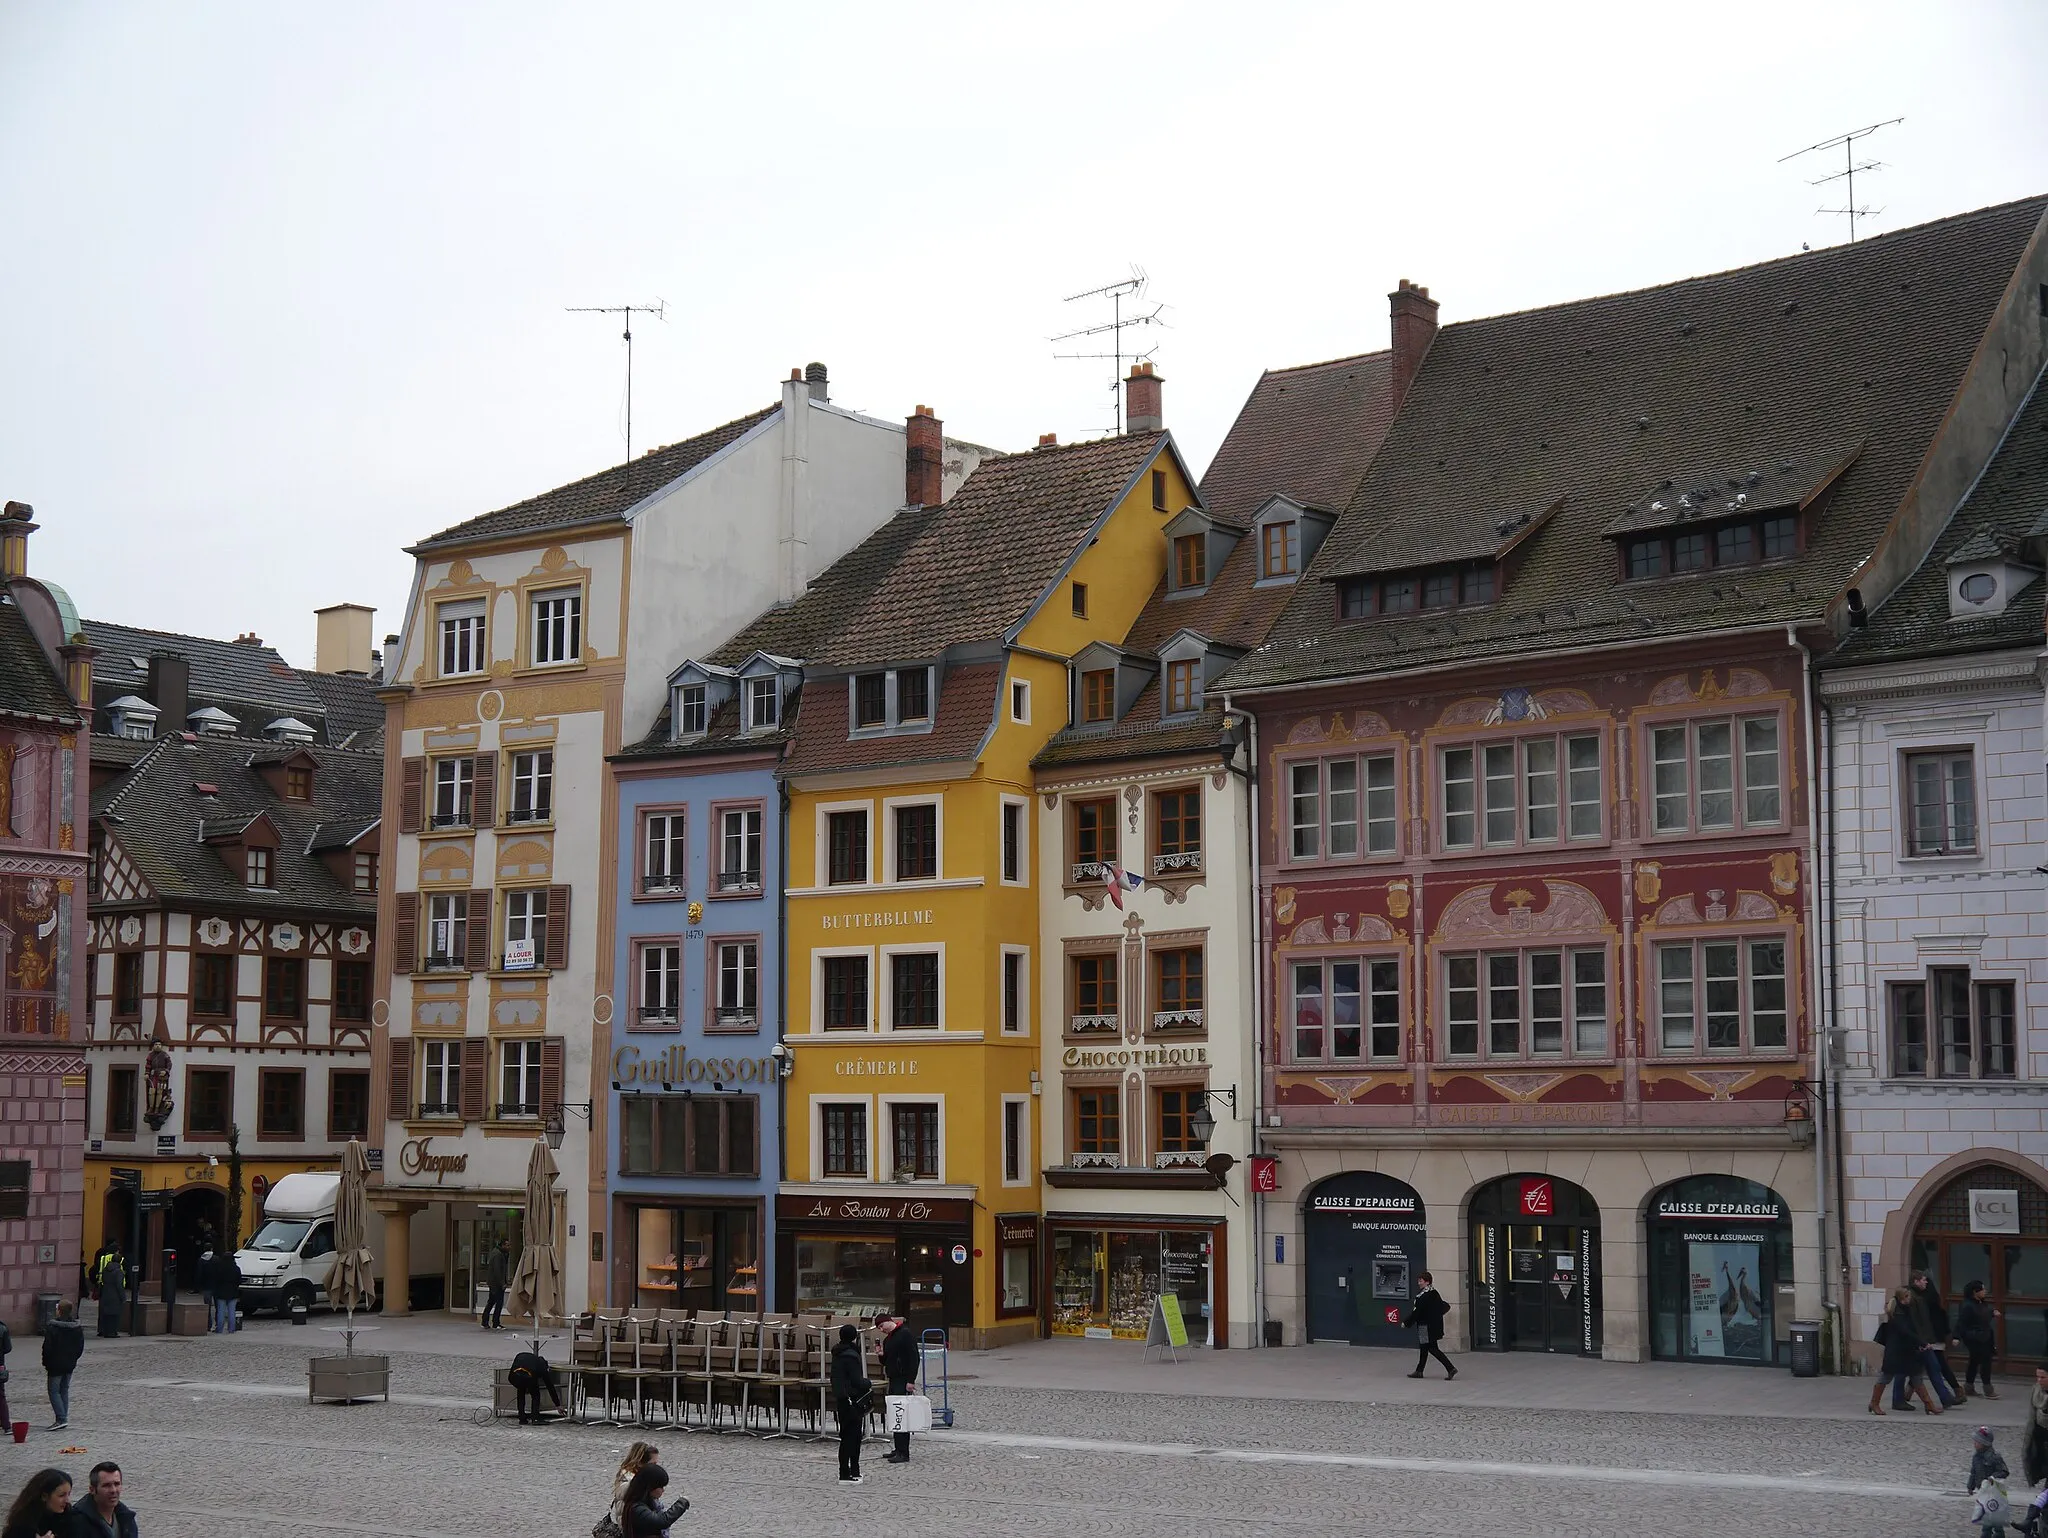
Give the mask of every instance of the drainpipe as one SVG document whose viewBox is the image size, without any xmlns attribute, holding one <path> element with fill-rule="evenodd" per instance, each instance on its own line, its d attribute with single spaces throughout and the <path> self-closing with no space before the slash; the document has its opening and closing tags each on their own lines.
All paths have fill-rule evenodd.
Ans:
<svg viewBox="0 0 2048 1538">
<path fill-rule="evenodd" d="M 1835 1033 L 1841 1030 L 1838 861 L 1835 849 L 1835 820 L 1838 799 L 1833 780 L 1836 769 L 1834 716 L 1826 700 L 1818 700 L 1821 725 L 1821 748 L 1827 798 L 1825 816 L 1827 875 L 1824 890 L 1827 903 L 1827 951 L 1828 983 L 1827 1030 L 1822 1039 L 1823 1060 L 1830 1058 Z M 1833 1139 L 1833 1161 L 1837 1195 L 1838 1252 L 1842 1269 L 1842 1294 L 1838 1319 L 1836 1365 L 1838 1374 L 1845 1368 L 1848 1358 L 1843 1332 L 1849 1323 L 1848 1301 L 1854 1282 L 1850 1269 L 1846 1212 L 1845 1151 L 1840 1074 L 1829 1073 L 1822 1090 L 1832 1095 L 1828 1125 Z"/>
<path fill-rule="evenodd" d="M 1264 1124 L 1263 1084 L 1266 972 L 1258 838 L 1258 757 L 1256 716 L 1246 711 L 1246 766 L 1240 771 L 1231 756 L 1226 766 L 1245 781 L 1247 792 L 1247 819 L 1248 891 L 1252 909 L 1254 994 L 1252 1070 L 1250 1076 L 1251 1134 L 1248 1146 L 1250 1155 L 1257 1155 L 1262 1144 Z M 1265 1339 L 1266 1293 L 1263 1253 L 1264 1198 L 1251 1189 L 1249 1173 L 1246 1184 L 1252 1224 L 1252 1299 L 1249 1346 L 1253 1349 L 1263 1348 Z M 1222 702 L 1226 723 L 1235 713 L 1227 693 Z"/>
<path fill-rule="evenodd" d="M 777 898 L 778 918 L 777 941 L 778 991 L 777 1045 L 787 1054 L 787 1014 L 788 954 L 787 899 L 789 867 L 788 839 L 790 796 L 786 782 L 778 780 L 778 883 Z M 777 1062 L 778 1181 L 788 1181 L 787 1088 L 788 1068 L 794 1065 L 786 1054 Z"/>
<path fill-rule="evenodd" d="M 1828 1225 L 1827 1147 L 1829 1142 L 1827 1035 L 1830 1012 L 1823 1006 L 1820 988 L 1810 990 L 1820 1018 L 1813 1064 L 1820 1080 L 1814 1097 L 1817 1112 L 1814 1145 L 1819 1265 L 1823 1313 L 1836 1313 L 1832 1271 L 1828 1258 Z M 1828 889 L 1820 874 L 1829 853 L 1822 840 L 1821 803 L 1825 756 L 1817 751 L 1814 727 L 1817 699 L 1813 683 L 1812 651 L 1798 639 L 1794 625 L 1786 624 L 1786 640 L 1800 655 L 1801 665 L 1804 759 L 1809 840 L 1809 874 L 1818 887 L 1817 898 Z M 1808 949 L 1808 978 L 1815 978 L 1821 971 L 1818 936 L 1812 936 Z M 1822 905 L 1817 899 L 1810 910 L 1818 916 Z M 1839 1352 L 1841 1320 L 1834 1333 Z"/>
</svg>

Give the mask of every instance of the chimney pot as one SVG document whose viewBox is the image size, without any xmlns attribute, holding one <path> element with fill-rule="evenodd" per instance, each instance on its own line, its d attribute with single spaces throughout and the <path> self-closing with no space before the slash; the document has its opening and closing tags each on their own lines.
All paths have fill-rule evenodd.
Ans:
<svg viewBox="0 0 2048 1538">
<path fill-rule="evenodd" d="M 1133 364 L 1125 386 L 1125 430 L 1132 432 L 1155 432 L 1163 429 L 1162 376 L 1157 375 L 1152 362 L 1146 361 Z"/>
<path fill-rule="evenodd" d="M 1046 433 L 1040 435 L 1037 447 L 1046 448 L 1057 446 L 1058 441 L 1056 433 Z"/>
<path fill-rule="evenodd" d="M 808 363 L 804 370 L 804 376 L 811 398 L 822 402 L 828 400 L 828 378 L 826 366 L 821 362 Z"/>
<path fill-rule="evenodd" d="M 799 367 L 792 367 L 789 375 L 791 382 L 803 383 L 803 370 Z"/>
<path fill-rule="evenodd" d="M 1392 351 L 1391 385 L 1395 408 L 1399 407 L 1421 366 L 1438 328 L 1439 303 L 1430 298 L 1426 287 L 1420 287 L 1403 278 L 1393 293 L 1389 295 Z"/>
<path fill-rule="evenodd" d="M 935 506 L 943 501 L 943 478 L 944 448 L 943 425 L 928 406 L 920 404 L 906 422 L 905 446 L 906 460 L 905 504 L 909 506 Z"/>
<path fill-rule="evenodd" d="M 38 527 L 33 521 L 33 507 L 27 503 L 10 500 L 0 510 L 0 580 L 27 576 L 28 570 L 26 553 L 29 535 Z"/>
<path fill-rule="evenodd" d="M 253 632 L 247 632 L 236 636 L 234 644 L 256 647 L 260 647 L 264 644 L 261 638 Z"/>
</svg>

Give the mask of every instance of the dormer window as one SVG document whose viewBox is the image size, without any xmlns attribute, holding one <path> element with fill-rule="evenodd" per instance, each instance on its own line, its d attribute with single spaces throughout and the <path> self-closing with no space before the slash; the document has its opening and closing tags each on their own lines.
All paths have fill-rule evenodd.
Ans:
<svg viewBox="0 0 2048 1538">
<path fill-rule="evenodd" d="M 780 700 L 779 679 L 774 676 L 748 678 L 746 686 L 746 718 L 748 731 L 772 731 L 778 725 Z"/>
<path fill-rule="evenodd" d="M 1798 518 L 1791 513 L 1722 523 L 1710 529 L 1632 538 L 1624 545 L 1624 570 L 1627 577 L 1633 579 L 1749 565 L 1796 555 L 1799 545 Z"/>
<path fill-rule="evenodd" d="M 708 690 L 706 684 L 695 683 L 680 685 L 676 691 L 675 716 L 675 733 L 677 737 L 691 737 L 704 735 L 708 729 Z"/>
<path fill-rule="evenodd" d="M 1201 665 L 1197 660 L 1171 661 L 1166 668 L 1167 690 L 1167 710 L 1170 715 L 1191 712 L 1201 709 Z"/>
<path fill-rule="evenodd" d="M 900 669 L 897 674 L 897 719 L 904 722 L 929 720 L 931 714 L 929 670 L 924 668 Z"/>
<path fill-rule="evenodd" d="M 855 724 L 857 728 L 866 728 L 886 725 L 888 720 L 888 676 L 885 672 L 857 675 L 854 682 L 855 704 Z"/>
<path fill-rule="evenodd" d="M 303 765 L 288 765 L 284 772 L 284 795 L 287 800 L 306 802 L 312 800 L 313 773 L 311 768 Z"/>
<path fill-rule="evenodd" d="M 1202 588 L 1207 582 L 1206 557 L 1206 536 L 1199 534 L 1181 536 L 1174 541 L 1174 559 L 1175 587 L 1179 589 Z"/>
<path fill-rule="evenodd" d="M 854 731 L 928 727 L 933 718 L 934 670 L 929 664 L 856 675 L 852 680 Z"/>
<path fill-rule="evenodd" d="M 1263 579 L 1272 580 L 1296 575 L 1299 567 L 1300 530 L 1298 522 L 1290 521 L 1267 524 L 1262 533 L 1261 546 L 1261 575 Z"/>
<path fill-rule="evenodd" d="M 1496 573 L 1490 560 L 1386 577 L 1350 577 L 1339 583 L 1339 618 L 1352 619 L 1486 603 L 1495 597 Z"/>
<path fill-rule="evenodd" d="M 245 852 L 245 885 L 251 888 L 268 889 L 271 883 L 271 851 L 264 848 L 247 848 Z"/>
<path fill-rule="evenodd" d="M 154 738 L 159 712 L 156 706 L 138 696 L 128 695 L 115 700 L 108 706 L 113 734 L 119 737 L 137 740 L 148 740 Z"/>
<path fill-rule="evenodd" d="M 1113 720 L 1115 713 L 1115 669 L 1102 669 L 1085 672 L 1082 676 L 1082 715 L 1084 723 L 1098 723 Z"/>
</svg>

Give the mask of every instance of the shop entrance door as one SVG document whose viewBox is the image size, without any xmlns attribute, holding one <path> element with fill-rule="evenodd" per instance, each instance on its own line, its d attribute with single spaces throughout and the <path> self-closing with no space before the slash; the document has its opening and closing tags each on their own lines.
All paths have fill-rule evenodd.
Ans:
<svg viewBox="0 0 2048 1538">
<path fill-rule="evenodd" d="M 1581 1327 L 1584 1304 L 1578 1270 L 1579 1252 L 1583 1234 L 1579 1228 L 1557 1224 L 1509 1225 L 1508 1242 L 1511 1270 L 1507 1349 L 1578 1353 L 1581 1348 Z"/>
<path fill-rule="evenodd" d="M 1911 1267 L 1927 1271 L 1948 1308 L 1952 1325 L 1963 1289 L 1975 1280 L 1986 1283 L 1988 1301 L 1997 1312 L 1995 1362 L 2003 1369 L 2021 1370 L 2048 1362 L 2048 1191 L 2008 1167 L 1977 1168 L 1953 1179 L 1929 1202 L 1920 1219 L 1911 1244 Z M 1984 1231 L 1994 1222 L 2020 1231 Z"/>
<path fill-rule="evenodd" d="M 1599 1209 L 1590 1196 L 1575 1184 L 1547 1176 L 1514 1175 L 1476 1190 L 1470 1203 L 1472 1340 L 1475 1348 L 1597 1355 L 1602 1347 Z"/>
<path fill-rule="evenodd" d="M 448 1307 L 453 1310 L 481 1314 L 487 1295 L 485 1280 L 489 1257 L 501 1239 L 509 1241 L 508 1277 L 516 1270 L 523 1242 L 523 1210 L 516 1208 L 482 1208 L 476 1217 L 453 1218 L 450 1252 Z"/>
<path fill-rule="evenodd" d="M 964 1231 L 902 1236 L 899 1240 L 899 1274 L 903 1288 L 898 1307 L 914 1331 L 966 1328 L 972 1325 L 972 1284 L 970 1235 Z"/>
</svg>

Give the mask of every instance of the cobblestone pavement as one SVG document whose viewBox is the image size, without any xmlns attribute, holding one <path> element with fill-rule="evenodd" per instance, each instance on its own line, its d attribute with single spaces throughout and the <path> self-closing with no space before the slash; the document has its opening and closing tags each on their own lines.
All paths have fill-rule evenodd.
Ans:
<svg viewBox="0 0 2048 1538">
<path fill-rule="evenodd" d="M 920 1437 L 909 1468 L 887 1466 L 870 1446 L 864 1487 L 839 1487 L 831 1445 L 666 1431 L 650 1433 L 694 1509 L 676 1531 L 790 1537 L 847 1530 L 928 1535 L 1184 1535 L 1513 1533 L 1519 1538 L 1665 1533 L 1765 1538 L 1830 1531 L 1908 1538 L 1965 1531 L 1962 1477 L 1969 1461 L 1969 1417 L 1829 1419 L 1228 1398 L 1008 1386 L 973 1380 L 954 1386 L 959 1429 Z M 92 1342 L 75 1385 L 71 1431 L 49 1433 L 32 1352 L 17 1351 L 13 1410 L 36 1426 L 26 1447 L 0 1450 L 0 1479 L 10 1494 L 30 1470 L 53 1462 L 78 1474 L 102 1456 L 119 1460 L 149 1538 L 258 1530 L 274 1538 L 350 1533 L 447 1538 L 585 1534 L 596 1519 L 630 1430 L 472 1422 L 486 1398 L 486 1364 L 475 1356 L 405 1353 L 393 1359 L 393 1404 L 307 1406 L 303 1357 L 332 1343 L 300 1332 L 253 1331 L 232 1340 Z"/>
</svg>

